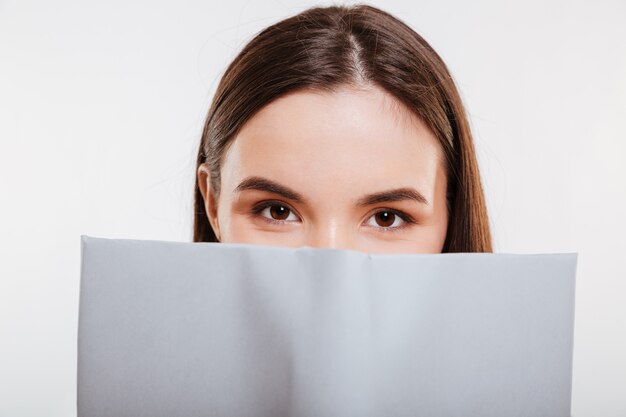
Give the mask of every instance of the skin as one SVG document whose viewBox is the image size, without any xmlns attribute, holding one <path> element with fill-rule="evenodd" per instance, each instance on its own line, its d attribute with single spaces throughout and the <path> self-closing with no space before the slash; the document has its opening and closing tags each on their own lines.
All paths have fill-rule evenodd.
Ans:
<svg viewBox="0 0 626 417">
<path fill-rule="evenodd" d="M 225 153 L 221 173 L 221 191 L 219 196 L 211 189 L 207 169 L 203 164 L 198 170 L 199 182 L 209 220 L 220 242 L 257 244 L 274 246 L 349 249 L 370 253 L 440 253 L 444 244 L 448 221 L 446 205 L 446 172 L 441 148 L 433 132 L 413 113 L 383 89 L 374 86 L 356 87 L 347 86 L 334 93 L 306 90 L 301 90 L 281 97 L 261 109 L 244 125 Z M 408 197 L 406 192 L 395 198 L 383 198 L 358 204 L 367 195 L 401 188 L 412 189 L 423 196 L 425 202 Z M 271 181 L 300 195 L 302 202 L 293 195 L 284 195 L 275 187 L 268 189 L 260 181 L 243 190 L 236 190 L 240 183 L 253 176 Z"/>
</svg>

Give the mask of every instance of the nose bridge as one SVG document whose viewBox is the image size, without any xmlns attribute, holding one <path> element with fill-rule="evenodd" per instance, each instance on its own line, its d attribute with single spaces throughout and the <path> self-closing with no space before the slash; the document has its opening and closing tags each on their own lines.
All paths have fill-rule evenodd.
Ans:
<svg viewBox="0 0 626 417">
<path fill-rule="evenodd" d="M 310 232 L 308 245 L 312 247 L 323 248 L 346 249 L 354 248 L 354 235 L 353 231 L 349 229 L 348 225 L 336 218 L 332 218 L 318 224 L 316 224 Z"/>
</svg>

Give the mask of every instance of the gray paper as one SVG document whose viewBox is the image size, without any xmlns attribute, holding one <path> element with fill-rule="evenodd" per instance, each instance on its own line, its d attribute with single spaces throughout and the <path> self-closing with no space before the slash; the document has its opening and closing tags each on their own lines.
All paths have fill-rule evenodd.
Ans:
<svg viewBox="0 0 626 417">
<path fill-rule="evenodd" d="M 82 237 L 82 252 L 78 346 L 78 417 L 238 416 L 330 416 L 482 416 L 570 416 L 576 253 L 523 255 L 478 253 L 464 254 L 369 254 L 349 250 L 277 247 L 245 244 L 191 243 Z"/>
</svg>

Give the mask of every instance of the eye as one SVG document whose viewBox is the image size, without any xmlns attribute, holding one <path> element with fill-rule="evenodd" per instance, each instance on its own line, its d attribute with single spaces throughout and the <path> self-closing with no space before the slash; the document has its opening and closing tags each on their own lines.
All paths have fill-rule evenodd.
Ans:
<svg viewBox="0 0 626 417">
<path fill-rule="evenodd" d="M 372 215 L 367 223 L 367 225 L 381 230 L 385 232 L 390 231 L 396 231 L 415 223 L 409 216 L 400 212 L 393 210 L 388 209 L 379 211 Z"/>
<path fill-rule="evenodd" d="M 294 214 L 292 209 L 286 205 L 276 202 L 267 202 L 257 206 L 252 210 L 254 215 L 258 216 L 271 223 L 282 223 L 294 221 L 299 221 L 298 217 Z"/>
</svg>

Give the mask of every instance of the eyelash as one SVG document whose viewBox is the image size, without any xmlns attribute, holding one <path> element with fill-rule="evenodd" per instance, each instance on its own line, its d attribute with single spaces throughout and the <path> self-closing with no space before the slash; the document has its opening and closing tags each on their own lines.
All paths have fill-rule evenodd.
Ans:
<svg viewBox="0 0 626 417">
<path fill-rule="evenodd" d="M 371 214 L 374 216 L 380 213 L 385 212 L 391 213 L 399 217 L 404 221 L 404 225 L 393 227 L 375 227 L 383 233 L 396 232 L 418 223 L 408 215 L 400 211 L 392 209 L 383 209 Z M 254 216 L 260 218 L 270 224 L 283 224 L 287 221 L 271 219 L 261 215 L 261 212 L 266 208 L 274 206 L 282 206 L 295 213 L 295 212 L 289 205 L 276 201 L 267 201 L 262 203 L 261 203 L 252 208 L 251 213 Z"/>
</svg>

